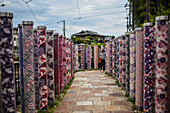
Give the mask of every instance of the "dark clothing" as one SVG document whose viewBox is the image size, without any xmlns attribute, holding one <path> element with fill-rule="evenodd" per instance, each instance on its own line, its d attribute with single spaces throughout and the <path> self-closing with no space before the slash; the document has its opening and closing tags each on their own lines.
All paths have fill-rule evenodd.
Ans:
<svg viewBox="0 0 170 113">
<path fill-rule="evenodd" d="M 101 59 L 101 63 L 100 68 L 101 70 L 103 67 L 103 71 L 105 71 L 105 59 Z"/>
</svg>

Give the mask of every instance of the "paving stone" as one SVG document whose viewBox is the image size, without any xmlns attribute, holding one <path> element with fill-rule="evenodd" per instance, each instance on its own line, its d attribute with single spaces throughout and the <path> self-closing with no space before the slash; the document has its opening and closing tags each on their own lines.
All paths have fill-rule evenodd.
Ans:
<svg viewBox="0 0 170 113">
<path fill-rule="evenodd" d="M 108 94 L 100 93 L 95 93 L 95 96 L 106 97 L 110 96 Z"/>
<path fill-rule="evenodd" d="M 106 105 L 105 108 L 107 111 L 116 111 L 121 110 L 120 107 L 121 106 L 110 105 Z"/>
<path fill-rule="evenodd" d="M 81 106 L 73 105 L 75 106 L 70 106 L 70 110 L 73 111 L 86 111 L 87 109 L 87 107 L 82 105 Z"/>
<path fill-rule="evenodd" d="M 123 101 L 127 99 L 124 97 L 117 97 L 115 98 L 119 101 Z"/>
<path fill-rule="evenodd" d="M 102 100 L 107 101 L 116 101 L 116 97 L 103 97 Z"/>
<path fill-rule="evenodd" d="M 90 111 L 75 111 L 72 113 L 90 113 Z"/>
<path fill-rule="evenodd" d="M 125 101 L 113 101 L 112 103 L 115 105 L 127 105 L 128 106 L 130 104 Z"/>
<path fill-rule="evenodd" d="M 103 91 L 99 90 L 95 90 L 91 91 L 91 93 L 103 93 Z"/>
<path fill-rule="evenodd" d="M 78 92 L 76 91 L 67 91 L 67 94 L 76 94 Z"/>
<path fill-rule="evenodd" d="M 94 105 L 111 105 L 111 101 L 94 101 Z"/>
<path fill-rule="evenodd" d="M 97 110 L 98 111 L 103 111 L 104 110 L 104 106 L 102 105 L 95 105 L 91 106 L 87 106 L 87 110 L 93 111 Z"/>
<path fill-rule="evenodd" d="M 77 105 L 93 105 L 92 101 L 79 101 L 81 102 L 77 102 Z"/>
<path fill-rule="evenodd" d="M 97 100 L 101 100 L 101 97 L 90 97 L 85 100 L 88 100 L 94 101 Z"/>
<path fill-rule="evenodd" d="M 89 86 L 89 88 L 99 88 L 99 86 Z"/>
</svg>

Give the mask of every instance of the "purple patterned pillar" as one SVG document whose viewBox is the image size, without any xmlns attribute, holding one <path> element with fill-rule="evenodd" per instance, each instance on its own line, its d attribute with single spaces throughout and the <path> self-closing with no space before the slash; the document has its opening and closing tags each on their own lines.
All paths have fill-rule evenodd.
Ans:
<svg viewBox="0 0 170 113">
<path fill-rule="evenodd" d="M 78 71 L 78 44 L 75 44 L 75 52 L 74 57 L 75 59 L 74 58 L 75 66 L 75 70 Z"/>
<path fill-rule="evenodd" d="M 22 24 L 23 24 L 22 29 L 23 27 L 23 70 L 24 82 L 25 88 L 24 86 L 25 91 L 24 89 L 25 103 L 25 112 L 27 113 L 31 112 L 35 112 L 35 92 L 34 75 L 34 45 L 33 28 L 33 22 L 31 21 L 23 21 Z"/>
<path fill-rule="evenodd" d="M 125 82 L 126 86 L 126 94 L 129 94 L 130 86 L 129 88 L 130 80 L 130 67 L 129 69 L 130 65 L 130 53 L 129 55 L 130 49 L 129 51 L 130 45 L 130 41 L 129 43 L 130 40 L 129 33 L 126 33 L 125 36 L 125 42 L 126 46 L 125 50 L 126 56 L 126 76 L 125 74 L 126 78 L 126 84 Z"/>
<path fill-rule="evenodd" d="M 126 78 L 125 74 L 126 76 L 126 57 L 125 50 L 126 46 L 125 39 L 125 35 L 122 35 L 122 89 L 125 89 Z"/>
<path fill-rule="evenodd" d="M 140 110 L 142 106 L 143 94 L 142 96 L 143 92 L 143 86 L 142 88 L 143 84 L 143 29 L 141 28 L 136 28 L 135 30 L 136 34 L 135 32 L 136 38 L 136 87 L 135 91 L 136 89 L 135 104 L 136 108 Z"/>
<path fill-rule="evenodd" d="M 135 98 L 135 85 L 136 71 L 136 39 L 134 31 L 133 31 L 131 32 L 130 33 L 130 97 L 133 101 Z"/>
<path fill-rule="evenodd" d="M 0 12 L 0 64 L 1 84 L 2 106 L 2 112 L 7 113 L 15 113 L 16 108 L 15 101 L 15 92 L 14 75 L 14 67 L 13 44 L 13 31 L 12 33 L 13 26 L 13 22 L 12 17 L 13 19 L 13 14 L 8 12 Z"/>
<path fill-rule="evenodd" d="M 151 23 L 145 23 L 143 24 L 144 28 L 144 80 L 143 84 L 144 88 L 144 94 L 143 92 L 144 98 L 144 112 L 153 112 L 153 95 L 154 97 L 153 93 L 154 91 L 153 87 L 154 81 L 153 77 L 154 71 L 154 55 L 153 57 L 154 53 L 153 49 L 154 43 L 154 37 L 153 26 L 152 28 L 153 24 Z"/>
<path fill-rule="evenodd" d="M 116 77 L 116 71 L 117 67 L 116 69 L 117 66 L 116 61 L 117 63 L 116 56 L 116 45 L 117 47 L 116 43 L 116 39 L 114 39 L 113 42 L 113 53 L 114 51 L 113 57 L 113 61 L 114 69 L 113 67 L 114 72 L 113 77 Z"/>
<path fill-rule="evenodd" d="M 109 53 L 110 55 L 109 54 L 110 58 L 110 67 L 109 72 L 112 76 L 112 64 L 113 66 L 112 62 L 113 64 L 112 59 L 112 41 L 111 39 L 109 47 L 110 49 Z"/>
<path fill-rule="evenodd" d="M 121 36 L 118 38 L 119 42 L 119 83 L 122 84 L 122 37 Z"/>
<path fill-rule="evenodd" d="M 35 29 L 33 30 L 34 42 L 34 76 L 35 90 L 35 96 L 36 100 L 35 98 L 35 104 L 37 108 L 39 105 L 39 83 L 38 68 L 38 40 L 37 33 L 37 29 Z"/>
<path fill-rule="evenodd" d="M 168 101 L 167 106 L 167 112 L 169 112 L 170 113 L 170 76 L 168 76 L 168 93 L 167 91 L 168 95 L 168 98 L 167 103 Z M 168 32 L 168 44 L 170 44 L 170 21 L 169 19 Z M 168 54 L 168 64 L 170 64 L 170 51 Z M 170 75 L 170 65 L 168 65 L 168 75 Z M 168 50 L 170 50 L 170 46 L 168 46 Z"/>
<path fill-rule="evenodd" d="M 117 71 L 116 77 L 119 82 L 119 39 L 117 37 L 116 42 L 116 51 L 117 63 L 116 62 L 117 66 L 116 68 L 118 69 L 116 69 Z"/>
<path fill-rule="evenodd" d="M 67 83 L 66 74 L 66 38 L 63 38 L 62 42 L 63 44 L 63 83 L 65 87 Z"/>
<path fill-rule="evenodd" d="M 47 70 L 46 65 L 46 27 L 44 26 L 38 26 L 37 28 L 38 44 L 38 58 L 39 62 L 38 60 L 39 76 L 39 94 L 40 98 L 39 98 L 40 100 L 39 105 L 39 109 L 42 111 L 47 111 L 48 109 L 47 88 L 47 75 L 46 68 Z"/>
<path fill-rule="evenodd" d="M 54 102 L 55 100 L 55 93 L 54 78 L 54 41 L 53 34 L 53 30 L 47 30 L 46 46 L 47 62 L 47 70 L 48 86 L 48 101 L 50 102 Z"/>
<path fill-rule="evenodd" d="M 168 73 L 168 59 L 169 61 L 168 56 L 169 51 L 168 50 L 168 46 L 170 46 L 169 42 L 168 41 L 170 40 L 170 36 L 168 36 L 168 16 L 160 16 L 156 17 L 156 44 L 157 42 L 156 51 L 156 70 L 156 89 L 155 110 L 156 113 L 168 113 L 167 108 L 166 109 L 168 98 L 167 100 L 168 92 L 167 94 L 168 77 L 169 76 Z"/>
<path fill-rule="evenodd" d="M 80 44 L 81 54 L 81 69 L 84 70 L 84 44 Z"/>
</svg>

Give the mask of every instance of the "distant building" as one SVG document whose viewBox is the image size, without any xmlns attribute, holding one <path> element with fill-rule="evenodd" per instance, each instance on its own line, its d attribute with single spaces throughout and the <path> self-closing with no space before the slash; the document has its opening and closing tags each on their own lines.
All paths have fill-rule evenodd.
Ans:
<svg viewBox="0 0 170 113">
<path fill-rule="evenodd" d="M 91 36 L 95 38 L 99 40 L 97 41 L 101 41 L 105 42 L 105 38 L 106 36 L 105 35 L 101 35 L 96 32 L 88 30 L 82 30 L 81 32 L 73 34 L 72 36 L 79 37 L 84 40 L 92 40 L 94 39 L 89 39 L 90 35 Z"/>
<path fill-rule="evenodd" d="M 13 37 L 14 43 L 13 41 L 14 47 L 14 58 L 20 57 L 19 56 L 19 40 L 18 33 L 18 29 L 19 28 L 15 27 L 13 29 Z"/>
</svg>

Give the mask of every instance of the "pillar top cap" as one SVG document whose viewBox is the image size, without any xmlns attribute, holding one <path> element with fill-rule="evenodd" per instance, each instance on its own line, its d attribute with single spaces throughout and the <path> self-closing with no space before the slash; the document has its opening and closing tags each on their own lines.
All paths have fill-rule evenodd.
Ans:
<svg viewBox="0 0 170 113">
<path fill-rule="evenodd" d="M 156 22 L 158 20 L 168 20 L 168 16 L 157 16 L 156 18 Z"/>
<path fill-rule="evenodd" d="M 13 13 L 7 12 L 0 12 L 0 18 L 6 17 L 13 18 Z"/>
<path fill-rule="evenodd" d="M 125 35 L 120 36 L 123 37 L 125 37 Z"/>
<path fill-rule="evenodd" d="M 128 36 L 129 34 L 130 33 L 125 33 L 125 36 Z"/>
<path fill-rule="evenodd" d="M 37 26 L 37 30 L 46 30 L 46 26 Z"/>
<path fill-rule="evenodd" d="M 33 25 L 35 23 L 32 21 L 22 21 L 22 24 L 25 25 Z"/>
<path fill-rule="evenodd" d="M 142 28 L 135 28 L 135 31 L 142 31 L 144 29 Z"/>
<path fill-rule="evenodd" d="M 80 45 L 86 45 L 82 43 L 78 45 L 82 46 Z"/>
<path fill-rule="evenodd" d="M 128 32 L 131 34 L 135 34 L 135 32 L 133 31 Z"/>
<path fill-rule="evenodd" d="M 36 31 L 37 29 L 38 28 L 33 28 L 33 31 Z"/>
<path fill-rule="evenodd" d="M 18 24 L 18 28 L 23 26 L 22 25 L 22 24 Z"/>
<path fill-rule="evenodd" d="M 58 36 L 60 34 L 58 33 L 54 33 L 54 36 Z"/>
<path fill-rule="evenodd" d="M 143 26 L 145 27 L 149 27 L 153 26 L 153 23 L 151 22 L 147 22 L 149 23 L 144 23 Z"/>
<path fill-rule="evenodd" d="M 53 34 L 53 30 L 47 30 L 47 32 L 52 32 Z"/>
</svg>

